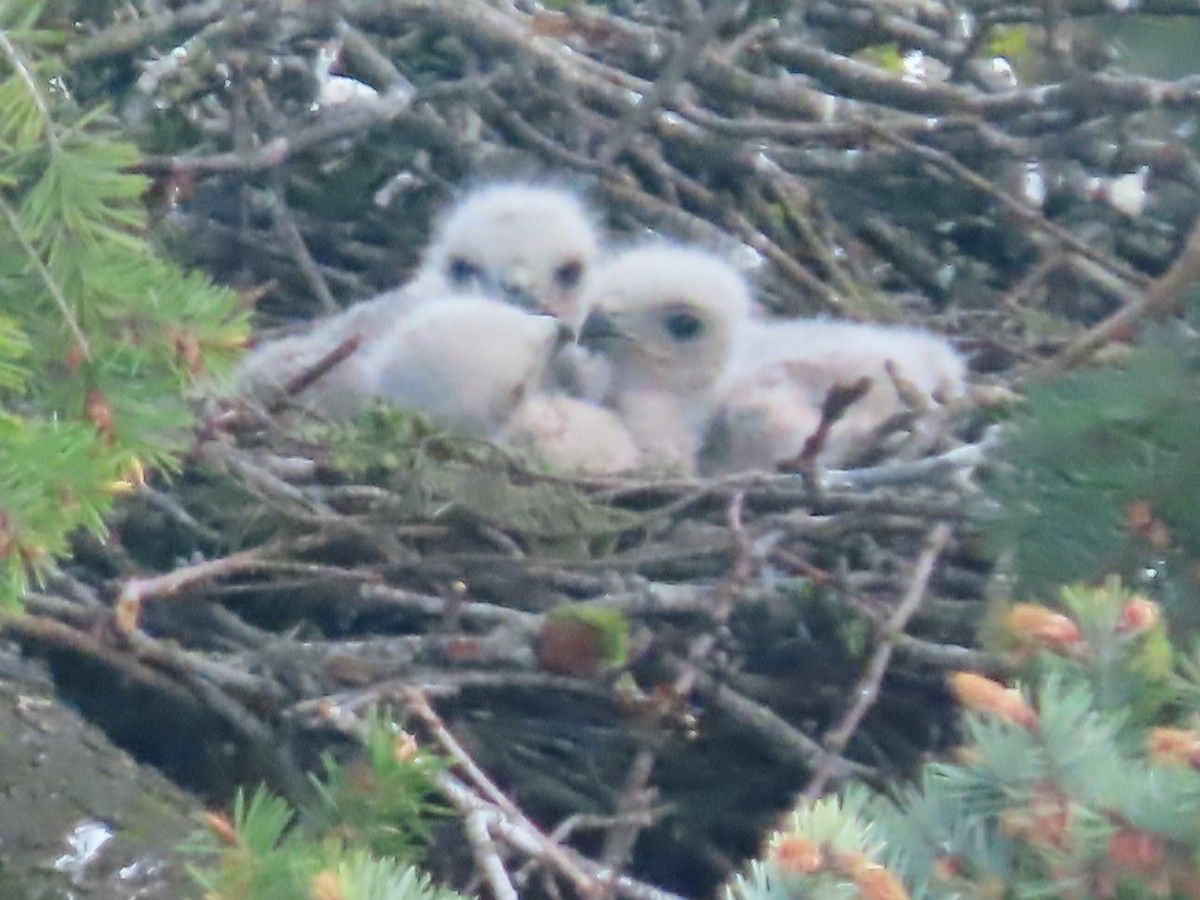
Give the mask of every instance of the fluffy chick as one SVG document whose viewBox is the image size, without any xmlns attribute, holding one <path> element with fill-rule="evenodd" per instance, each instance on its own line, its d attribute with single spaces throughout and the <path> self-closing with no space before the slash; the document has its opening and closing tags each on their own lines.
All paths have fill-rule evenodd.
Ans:
<svg viewBox="0 0 1200 900">
<path fill-rule="evenodd" d="M 467 195 L 440 223 L 425 254 L 420 272 L 421 277 L 435 276 L 456 290 L 475 286 L 532 311 L 549 313 L 577 327 L 583 314 L 578 299 L 579 287 L 599 254 L 600 242 L 591 214 L 579 196 L 558 186 L 505 182 L 485 186 Z"/>
<path fill-rule="evenodd" d="M 402 316 L 431 302 L 468 291 L 495 296 L 531 310 L 548 312 L 577 326 L 581 315 L 577 288 L 599 253 L 599 239 L 590 213 L 579 196 L 559 187 L 506 181 L 483 187 L 466 195 L 440 222 L 415 277 L 408 283 L 351 306 L 339 314 L 318 322 L 309 332 L 265 344 L 246 356 L 237 372 L 238 393 L 269 403 L 278 398 L 286 386 L 350 340 L 361 353 Z M 359 376 L 342 362 L 321 377 L 323 391 L 354 396 L 359 392 Z"/>
<path fill-rule="evenodd" d="M 507 303 L 471 295 L 447 294 L 406 314 L 382 330 L 297 395 L 297 402 L 312 412 L 337 422 L 352 419 L 371 401 L 380 400 L 400 408 L 427 415 L 438 424 L 468 436 L 490 437 L 540 384 L 548 361 L 570 336 L 569 330 L 552 317 L 531 315 Z M 310 336 L 307 344 L 300 344 L 309 366 L 321 357 Z M 287 360 L 287 368 L 304 368 L 292 360 Z"/>
<path fill-rule="evenodd" d="M 580 332 L 580 343 L 609 361 L 612 375 L 605 403 L 618 412 L 635 441 L 645 467 L 692 471 L 703 428 L 712 410 L 715 389 L 750 310 L 750 292 L 744 280 L 733 267 L 716 256 L 699 249 L 664 243 L 654 243 L 621 251 L 599 265 L 582 290 L 582 301 L 590 311 Z"/>
<path fill-rule="evenodd" d="M 824 320 L 758 321 L 745 328 L 720 387 L 721 401 L 709 429 L 700 465 L 705 472 L 768 470 L 797 457 L 820 424 L 822 407 L 830 390 L 867 379 L 866 390 L 831 427 L 815 460 L 825 466 L 844 464 L 890 418 L 915 407 L 918 413 L 962 396 L 966 390 L 966 366 L 961 356 L 941 337 L 919 329 Z"/>
<path fill-rule="evenodd" d="M 398 407 L 425 414 L 441 425 L 468 436 L 490 438 L 541 383 L 548 362 L 571 336 L 570 329 L 552 317 L 530 314 L 511 305 L 489 299 L 461 295 L 442 299 L 415 309 L 365 347 L 365 351 L 349 361 L 361 376 L 363 398 L 376 398 Z M 344 418 L 347 410 L 339 405 L 337 414 Z M 361 402 L 347 411 L 355 413 Z"/>
<path fill-rule="evenodd" d="M 531 397 L 519 407 L 498 435 L 501 443 L 530 453 L 547 464 L 556 472 L 596 476 L 610 475 L 633 471 L 639 467 L 640 456 L 632 436 L 622 422 L 612 411 L 567 395 L 542 393 Z"/>
<path fill-rule="evenodd" d="M 501 182 L 477 189 L 452 208 L 437 228 L 420 269 L 418 283 L 434 280 L 457 289 L 474 287 L 526 309 L 551 314 L 578 329 L 585 311 L 580 299 L 580 288 L 600 254 L 600 238 L 593 216 L 579 195 L 557 185 L 514 182 Z M 560 352 L 548 374 L 546 389 L 593 397 L 607 373 L 576 346 Z M 422 292 L 409 293 L 409 298 L 420 302 Z"/>
<path fill-rule="evenodd" d="M 310 403 L 316 395 L 354 397 L 362 394 L 362 375 L 351 363 L 356 355 L 407 313 L 410 304 L 397 300 L 398 291 L 355 304 L 337 315 L 319 321 L 308 331 L 263 343 L 242 358 L 236 373 L 236 391 L 240 396 L 253 399 L 269 407 L 285 400 L 295 381 L 304 378 L 335 355 L 348 352 L 349 357 L 336 362 L 309 387 L 304 389 L 302 399 Z M 450 295 L 448 290 L 435 291 L 430 285 L 427 296 L 440 297 Z M 337 406 L 337 401 L 316 401 L 316 407 Z"/>
</svg>

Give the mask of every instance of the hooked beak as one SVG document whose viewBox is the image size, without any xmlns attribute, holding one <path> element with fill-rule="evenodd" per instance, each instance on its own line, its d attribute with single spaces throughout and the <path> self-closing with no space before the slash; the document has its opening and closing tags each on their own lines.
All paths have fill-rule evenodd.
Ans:
<svg viewBox="0 0 1200 900">
<path fill-rule="evenodd" d="M 613 317 L 602 309 L 594 309 L 587 316 L 579 333 L 578 340 L 580 344 L 591 349 L 601 350 L 605 347 L 625 339 L 625 335 Z"/>
<path fill-rule="evenodd" d="M 502 283 L 497 286 L 498 293 L 508 302 L 532 313 L 544 313 L 549 312 L 535 295 L 528 290 L 509 283 Z"/>
<path fill-rule="evenodd" d="M 534 313 L 544 313 L 551 312 L 532 290 L 532 280 L 528 270 L 523 264 L 513 264 L 488 286 L 498 291 L 507 302 Z"/>
<path fill-rule="evenodd" d="M 472 278 L 474 286 L 484 294 L 535 314 L 549 313 L 544 305 L 526 285 L 527 278 L 515 279 L 486 272 L 481 272 Z"/>
</svg>

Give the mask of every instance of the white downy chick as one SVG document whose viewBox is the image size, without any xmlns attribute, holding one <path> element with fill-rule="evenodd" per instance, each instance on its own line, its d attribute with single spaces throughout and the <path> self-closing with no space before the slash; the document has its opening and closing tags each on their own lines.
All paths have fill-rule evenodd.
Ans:
<svg viewBox="0 0 1200 900">
<path fill-rule="evenodd" d="M 532 311 L 551 314 L 578 329 L 585 312 L 580 300 L 580 287 L 600 254 L 600 239 L 594 217 L 580 196 L 561 187 L 545 184 L 502 182 L 480 188 L 463 199 L 441 222 L 424 257 L 420 279 L 437 279 L 457 289 L 473 287 Z M 553 363 L 546 382 L 550 390 L 593 396 L 606 377 L 605 369 L 576 345 L 564 347 Z"/>
<path fill-rule="evenodd" d="M 612 370 L 605 404 L 616 410 L 635 439 L 644 466 L 688 472 L 694 468 L 701 435 L 713 408 L 714 389 L 728 364 L 730 353 L 750 311 L 750 293 L 745 281 L 733 266 L 704 250 L 666 243 L 653 243 L 621 251 L 599 265 L 582 290 L 582 301 L 590 311 L 580 332 L 580 343 L 607 359 Z"/>
<path fill-rule="evenodd" d="M 578 304 L 578 287 L 599 253 L 599 238 L 588 209 L 576 194 L 548 185 L 505 182 L 485 186 L 466 195 L 440 222 L 415 277 L 408 283 L 351 306 L 339 314 L 316 323 L 310 331 L 262 345 L 243 359 L 237 375 L 238 393 L 270 404 L 282 396 L 287 385 L 349 341 L 358 355 L 400 317 L 421 306 L 452 295 L 475 291 L 558 316 L 576 327 L 583 311 Z M 324 391 L 353 396 L 360 391 L 359 376 L 341 361 L 321 377 Z"/>
<path fill-rule="evenodd" d="M 634 439 L 620 419 L 610 410 L 566 395 L 541 393 L 531 397 L 516 410 L 497 437 L 500 443 L 530 453 L 559 473 L 598 476 L 614 475 L 638 469 L 640 458 Z"/>
<path fill-rule="evenodd" d="M 944 338 L 915 328 L 822 320 L 758 321 L 745 329 L 720 388 L 721 404 L 708 433 L 700 467 L 708 473 L 774 469 L 779 463 L 797 458 L 820 424 L 824 400 L 834 387 L 848 388 L 863 378 L 868 379 L 866 390 L 831 427 L 815 460 L 824 466 L 844 464 L 885 421 L 910 409 L 910 399 L 919 407 L 932 408 L 963 395 L 966 390 L 966 368 L 963 359 Z M 906 398 L 897 387 L 897 379 L 912 396 Z"/>
<path fill-rule="evenodd" d="M 349 410 L 340 404 L 332 413 L 341 418 L 356 413 L 363 400 L 374 397 L 396 407 L 428 415 L 434 422 L 468 436 L 491 438 L 521 404 L 538 389 L 549 360 L 571 335 L 570 329 L 552 317 L 530 314 L 509 304 L 489 299 L 461 295 L 446 297 L 417 308 L 374 339 L 356 358 L 347 361 L 362 375 L 363 399 Z"/>
<path fill-rule="evenodd" d="M 363 390 L 361 373 L 349 363 L 409 310 L 409 304 L 399 299 L 408 288 L 401 288 L 349 307 L 337 315 L 319 321 L 308 331 L 263 343 L 242 358 L 236 373 L 237 392 L 241 396 L 251 398 L 269 407 L 288 398 L 296 380 L 305 378 L 334 356 L 344 356 L 316 379 L 312 386 L 303 389 L 297 399 L 301 403 L 309 402 L 318 391 L 330 397 L 340 395 L 350 398 L 361 395 Z M 445 296 L 451 293 L 444 288 L 439 291 L 432 284 L 420 286 L 430 296 Z M 316 401 L 316 407 L 331 405 L 331 401 Z"/>
<path fill-rule="evenodd" d="M 474 287 L 532 311 L 552 314 L 577 328 L 584 312 L 579 303 L 579 287 L 599 255 L 600 241 L 592 215 L 580 197 L 564 188 L 543 184 L 503 182 L 479 188 L 462 199 L 440 223 L 424 256 L 418 277 L 435 276 L 456 290 Z"/>
</svg>

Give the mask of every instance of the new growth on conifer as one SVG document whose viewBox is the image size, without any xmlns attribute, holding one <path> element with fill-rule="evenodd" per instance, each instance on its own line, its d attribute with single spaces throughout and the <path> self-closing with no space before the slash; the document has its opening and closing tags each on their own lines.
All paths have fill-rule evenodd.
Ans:
<svg viewBox="0 0 1200 900">
<path fill-rule="evenodd" d="M 64 36 L 39 27 L 42 3 L 4 3 L 0 5 L 0 397 L 0 559 L 0 603 L 16 608 L 26 587 L 68 550 L 68 534 L 81 526 L 102 537 L 115 495 L 138 488 L 148 470 L 171 470 L 187 446 L 194 415 L 186 399 L 187 388 L 227 367 L 245 341 L 249 322 L 235 294 L 158 256 L 145 237 L 147 179 L 132 171 L 139 159 L 135 146 L 120 138 L 105 109 L 79 109 L 72 100 L 70 73 L 54 51 Z"/>
</svg>

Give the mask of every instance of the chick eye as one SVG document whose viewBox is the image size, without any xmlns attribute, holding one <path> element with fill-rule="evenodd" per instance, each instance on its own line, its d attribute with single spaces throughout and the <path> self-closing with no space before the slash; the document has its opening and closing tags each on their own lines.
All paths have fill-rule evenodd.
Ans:
<svg viewBox="0 0 1200 900">
<path fill-rule="evenodd" d="M 568 289 L 577 285 L 581 278 L 583 273 L 583 264 L 581 260 L 573 259 L 556 268 L 554 272 L 554 278 L 557 284 L 561 288 Z"/>
<path fill-rule="evenodd" d="M 664 320 L 665 329 L 674 339 L 685 342 L 694 340 L 702 334 L 705 326 L 703 320 L 692 312 L 680 312 L 670 313 Z"/>
<path fill-rule="evenodd" d="M 448 276 L 452 282 L 460 285 L 481 277 L 483 273 L 482 268 L 464 257 L 455 257 L 450 260 L 447 269 Z"/>
</svg>

